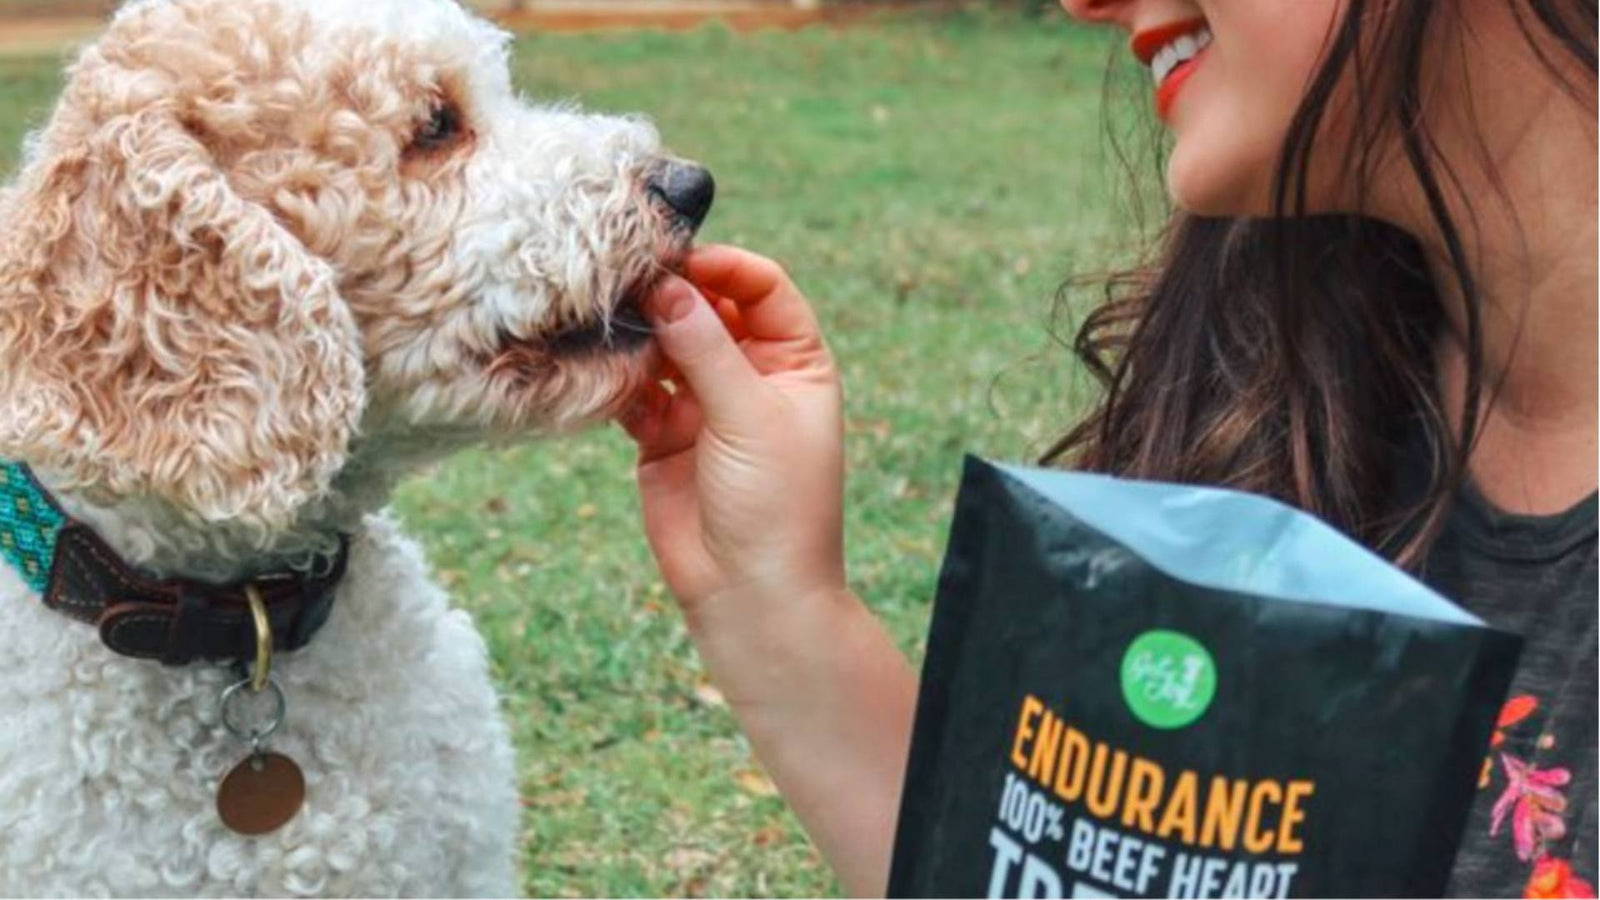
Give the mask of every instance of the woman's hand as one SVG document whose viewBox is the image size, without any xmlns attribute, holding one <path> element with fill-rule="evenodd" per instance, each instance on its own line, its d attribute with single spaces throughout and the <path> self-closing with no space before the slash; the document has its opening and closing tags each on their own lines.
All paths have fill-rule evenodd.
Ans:
<svg viewBox="0 0 1600 900">
<path fill-rule="evenodd" d="M 641 448 L 638 475 L 648 539 L 665 578 L 680 603 L 710 677 L 726 697 L 758 756 L 852 896 L 881 894 L 885 886 L 915 703 L 917 679 L 872 613 L 846 588 L 842 544 L 842 393 L 838 374 L 809 305 L 780 267 L 770 260 L 730 247 L 706 247 L 690 256 L 684 279 L 666 281 L 647 303 L 661 349 L 675 370 L 672 392 L 654 386 L 622 421 Z"/>
<path fill-rule="evenodd" d="M 782 604 L 845 591 L 842 533 L 843 450 L 842 393 L 838 373 L 810 307 L 783 270 L 773 261 L 733 247 L 712 246 L 697 250 L 686 263 L 686 280 L 670 276 L 646 303 L 662 350 L 677 370 L 672 393 L 654 384 L 622 422 L 641 447 L 638 474 L 648 538 L 668 583 L 694 626 L 732 596 Z"/>
</svg>

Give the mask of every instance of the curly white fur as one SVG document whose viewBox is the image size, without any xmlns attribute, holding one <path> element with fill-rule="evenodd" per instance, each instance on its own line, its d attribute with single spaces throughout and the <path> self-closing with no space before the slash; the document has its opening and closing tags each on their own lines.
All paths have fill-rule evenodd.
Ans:
<svg viewBox="0 0 1600 900">
<path fill-rule="evenodd" d="M 561 432 L 610 417 L 651 373 L 649 344 L 564 346 L 559 336 L 618 329 L 617 307 L 683 254 L 689 236 L 650 196 L 647 179 L 664 161 L 655 132 L 642 120 L 525 103 L 510 89 L 506 36 L 449 0 L 133 0 L 74 65 L 54 117 L 27 145 L 20 176 L 0 194 L 0 458 L 28 461 L 69 512 L 93 525 L 126 560 L 151 572 L 221 582 L 304 563 L 344 533 L 356 536 L 331 619 L 307 649 L 281 658 L 275 670 L 289 697 L 289 721 L 271 743 L 301 763 L 309 782 L 306 808 L 279 832 L 252 839 L 227 832 L 213 809 L 217 781 L 245 752 L 218 724 L 218 692 L 233 676 L 215 665 L 173 669 L 114 656 L 91 630 L 49 611 L 7 566 L 0 570 L 0 895 L 504 895 L 516 892 L 517 795 L 512 754 L 478 633 L 430 582 L 420 551 L 380 512 L 397 478 L 472 441 Z M 442 109 L 462 127 L 442 140 L 423 140 Z"/>
<path fill-rule="evenodd" d="M 485 646 L 465 612 L 451 610 L 443 593 L 429 584 L 419 550 L 386 519 L 373 518 L 353 547 L 350 568 L 329 621 L 309 647 L 281 661 L 275 671 L 290 701 L 288 722 L 269 745 L 299 762 L 307 778 L 307 805 L 283 829 L 262 837 L 242 837 L 224 828 L 215 813 L 216 785 L 245 752 L 219 723 L 218 692 L 235 678 L 227 669 L 198 665 L 176 670 L 112 655 L 94 632 L 41 607 L 9 569 L 0 570 L 0 719 L 8 727 L 0 746 L 0 893 L 10 896 L 507 896 L 517 894 L 515 848 L 519 808 L 512 749 L 490 682 Z"/>
</svg>

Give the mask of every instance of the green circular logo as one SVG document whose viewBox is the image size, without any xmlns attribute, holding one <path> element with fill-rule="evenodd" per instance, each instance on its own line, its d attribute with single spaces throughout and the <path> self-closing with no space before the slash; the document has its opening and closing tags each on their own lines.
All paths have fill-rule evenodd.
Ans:
<svg viewBox="0 0 1600 900">
<path fill-rule="evenodd" d="M 1129 646 L 1121 663 L 1121 682 L 1124 698 L 1135 717 L 1152 728 L 1171 729 L 1184 727 L 1198 719 L 1212 703 L 1216 688 L 1216 669 L 1211 656 L 1204 646 L 1192 638 L 1176 631 L 1158 629 L 1141 633 Z"/>
</svg>

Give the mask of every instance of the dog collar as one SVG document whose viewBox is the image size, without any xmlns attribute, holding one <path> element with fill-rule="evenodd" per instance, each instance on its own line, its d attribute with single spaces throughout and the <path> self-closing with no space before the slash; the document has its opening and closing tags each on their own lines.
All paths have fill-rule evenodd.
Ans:
<svg viewBox="0 0 1600 900">
<path fill-rule="evenodd" d="M 182 579 L 156 579 L 127 565 L 90 527 L 62 512 L 24 464 L 0 460 L 0 553 L 52 610 L 97 627 L 103 642 L 118 654 L 180 666 L 196 660 L 245 662 L 257 658 L 259 648 L 251 596 L 264 608 L 274 651 L 292 651 L 304 646 L 326 621 L 348 556 L 348 538 L 342 534 L 337 554 L 316 557 L 309 573 L 279 572 L 223 586 Z"/>
</svg>

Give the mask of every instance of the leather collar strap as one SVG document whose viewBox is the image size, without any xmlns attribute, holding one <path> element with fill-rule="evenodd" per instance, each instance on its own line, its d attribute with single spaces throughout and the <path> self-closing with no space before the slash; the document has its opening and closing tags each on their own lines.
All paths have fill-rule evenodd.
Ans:
<svg viewBox="0 0 1600 900">
<path fill-rule="evenodd" d="M 225 586 L 178 579 L 157 580 L 126 565 L 90 527 L 61 513 L 23 465 L 0 461 L 0 552 L 41 595 L 47 607 L 98 628 L 103 642 L 116 653 L 180 666 L 195 661 L 254 661 L 257 648 L 247 589 L 254 587 L 263 601 L 271 627 L 275 651 L 286 652 L 302 648 L 326 621 L 348 556 L 348 539 L 341 535 L 337 555 L 315 559 L 312 573 L 276 573 Z"/>
</svg>

